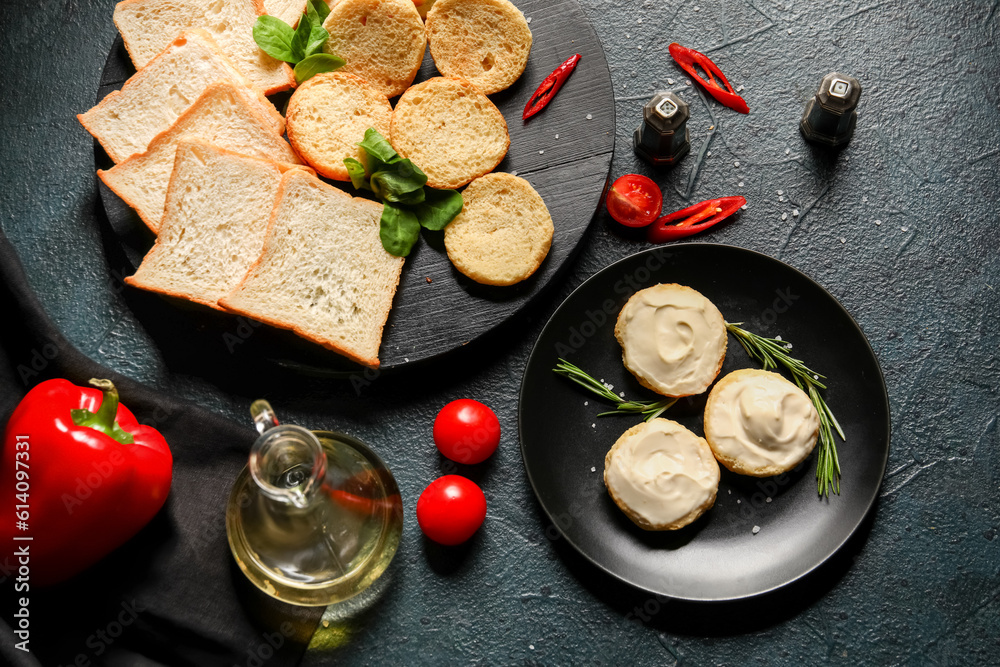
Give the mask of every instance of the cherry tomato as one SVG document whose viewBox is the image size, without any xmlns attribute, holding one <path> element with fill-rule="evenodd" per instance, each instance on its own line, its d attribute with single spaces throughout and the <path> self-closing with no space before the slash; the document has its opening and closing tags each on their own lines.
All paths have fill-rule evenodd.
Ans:
<svg viewBox="0 0 1000 667">
<path fill-rule="evenodd" d="M 443 407 L 436 417 L 433 428 L 433 438 L 438 450 L 446 457 L 461 464 L 474 464 L 482 462 L 494 453 L 500 441 L 500 425 L 496 416 L 488 406 L 471 399 L 459 399 L 449 403 Z"/>
<path fill-rule="evenodd" d="M 478 529 L 484 521 L 487 509 L 485 497 L 479 486 L 467 478 L 457 475 L 446 475 L 431 482 L 422 493 L 417 503 L 416 511 L 418 523 L 421 529 L 428 538 L 441 544 L 450 546 L 460 544 L 468 540 Z"/>
<path fill-rule="evenodd" d="M 662 193 L 656 183 L 647 177 L 636 174 L 627 174 L 617 179 L 608 191 L 606 198 L 606 204 L 608 211 L 612 218 L 621 224 L 630 227 L 643 227 L 650 224 L 659 217 L 662 207 L 663 200 Z"/>
</svg>

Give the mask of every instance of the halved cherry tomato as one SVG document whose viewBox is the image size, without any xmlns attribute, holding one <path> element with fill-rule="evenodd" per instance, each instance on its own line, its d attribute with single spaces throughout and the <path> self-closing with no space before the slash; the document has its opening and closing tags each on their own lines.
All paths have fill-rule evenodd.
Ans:
<svg viewBox="0 0 1000 667">
<path fill-rule="evenodd" d="M 466 541 L 479 529 L 485 518 L 487 509 L 485 497 L 480 487 L 467 478 L 456 475 L 446 475 L 435 480 L 425 488 L 418 500 L 416 510 L 418 524 L 426 536 L 437 543 L 450 546 L 460 544 Z"/>
<path fill-rule="evenodd" d="M 476 464 L 482 462 L 494 453 L 500 441 L 500 425 L 496 416 L 488 406 L 471 399 L 459 399 L 449 403 L 443 407 L 436 417 L 433 428 L 433 438 L 438 450 L 446 457 L 461 464 Z"/>
<path fill-rule="evenodd" d="M 612 218 L 621 224 L 630 227 L 643 227 L 652 223 L 660 214 L 663 201 L 662 192 L 655 182 L 647 177 L 636 174 L 627 174 L 617 179 L 607 193 L 606 204 L 608 211 Z"/>
</svg>

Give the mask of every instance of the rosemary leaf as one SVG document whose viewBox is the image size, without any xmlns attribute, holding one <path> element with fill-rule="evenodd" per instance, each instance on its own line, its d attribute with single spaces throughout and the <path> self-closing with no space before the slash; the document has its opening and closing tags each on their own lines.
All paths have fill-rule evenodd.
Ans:
<svg viewBox="0 0 1000 667">
<path fill-rule="evenodd" d="M 644 420 L 648 421 L 659 416 L 677 402 L 677 398 L 667 398 L 657 401 L 639 401 L 627 400 L 616 394 L 601 382 L 578 367 L 560 357 L 553 371 L 567 378 L 601 398 L 615 404 L 615 410 L 600 413 L 596 416 L 603 416 L 619 414 L 640 414 L 644 416 Z"/>
<path fill-rule="evenodd" d="M 818 390 L 827 388 L 822 381 L 824 376 L 810 369 L 800 360 L 791 357 L 788 353 L 791 344 L 784 340 L 763 337 L 741 328 L 741 323 L 727 323 L 726 328 L 738 340 L 749 356 L 760 362 L 764 370 L 777 369 L 779 365 L 789 371 L 797 386 L 808 394 L 819 416 L 820 422 L 816 475 L 818 495 L 825 497 L 832 491 L 839 494 L 841 470 L 833 433 L 837 433 L 842 440 L 846 440 L 843 430 Z"/>
</svg>

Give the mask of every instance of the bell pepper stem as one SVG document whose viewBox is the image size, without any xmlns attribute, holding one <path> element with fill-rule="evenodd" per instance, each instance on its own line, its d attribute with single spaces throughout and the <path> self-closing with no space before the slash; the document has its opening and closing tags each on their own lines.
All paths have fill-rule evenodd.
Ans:
<svg viewBox="0 0 1000 667">
<path fill-rule="evenodd" d="M 122 444 L 134 444 L 134 436 L 121 428 L 116 419 L 119 403 L 119 394 L 112 381 L 105 379 L 95 379 L 90 379 L 90 384 L 103 392 L 102 402 L 96 412 L 92 412 L 85 409 L 75 409 L 70 411 L 74 423 L 78 426 L 85 426 L 101 432 Z"/>
</svg>

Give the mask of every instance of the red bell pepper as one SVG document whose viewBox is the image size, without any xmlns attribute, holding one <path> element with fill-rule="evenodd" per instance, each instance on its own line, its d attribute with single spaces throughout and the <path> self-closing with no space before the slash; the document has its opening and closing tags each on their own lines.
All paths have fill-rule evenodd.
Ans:
<svg viewBox="0 0 1000 667">
<path fill-rule="evenodd" d="M 653 243 L 660 243 L 693 235 L 705 230 L 733 214 L 747 203 L 744 197 L 738 196 L 730 196 L 704 201 L 661 217 L 650 226 L 647 233 L 648 240 Z"/>
<path fill-rule="evenodd" d="M 42 382 L 28 393 L 14 411 L 6 427 L 0 474 L 0 557 L 9 559 L 4 565 L 28 564 L 29 583 L 43 585 L 63 581 L 89 567 L 131 538 L 154 517 L 166 500 L 172 479 L 172 455 L 164 438 L 153 427 L 140 425 L 130 410 L 120 404 L 117 391 L 109 380 L 90 380 L 97 389 L 76 386 L 63 378 Z M 28 563 L 18 559 L 26 547 Z"/>
<path fill-rule="evenodd" d="M 686 72 L 706 89 L 720 103 L 740 113 L 749 114 L 749 109 L 742 97 L 737 94 L 720 69 L 708 56 L 694 50 L 672 42 L 667 48 L 674 59 Z M 695 65 L 700 65 L 708 77 L 708 81 L 700 76 L 696 69 Z M 722 84 L 715 80 L 717 76 Z"/>
</svg>

